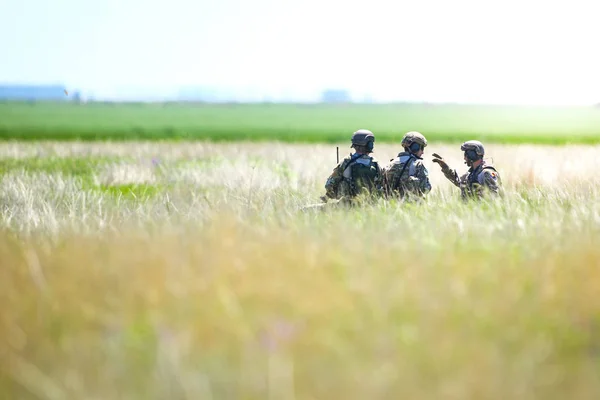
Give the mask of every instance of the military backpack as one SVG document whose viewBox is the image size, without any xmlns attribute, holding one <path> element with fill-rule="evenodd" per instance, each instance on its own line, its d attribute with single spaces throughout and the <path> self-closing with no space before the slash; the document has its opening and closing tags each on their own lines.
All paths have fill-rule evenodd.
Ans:
<svg viewBox="0 0 600 400">
<path fill-rule="evenodd" d="M 380 173 L 378 163 L 370 157 L 369 158 L 361 157 L 353 159 L 346 165 L 343 174 L 346 190 L 350 196 L 356 196 L 364 191 L 371 194 L 376 188 L 376 181 Z"/>
</svg>

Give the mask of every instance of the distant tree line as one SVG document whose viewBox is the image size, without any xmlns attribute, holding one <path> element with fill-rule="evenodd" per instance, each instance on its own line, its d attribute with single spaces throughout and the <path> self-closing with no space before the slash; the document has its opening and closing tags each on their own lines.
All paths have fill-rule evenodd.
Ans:
<svg viewBox="0 0 600 400">
<path fill-rule="evenodd" d="M 80 91 L 76 90 L 72 92 L 68 92 L 65 86 L 59 85 L 27 85 L 5 84 L 0 86 L 0 101 L 20 101 L 34 103 L 37 101 L 66 101 L 78 103 L 82 102 L 82 95 Z"/>
</svg>

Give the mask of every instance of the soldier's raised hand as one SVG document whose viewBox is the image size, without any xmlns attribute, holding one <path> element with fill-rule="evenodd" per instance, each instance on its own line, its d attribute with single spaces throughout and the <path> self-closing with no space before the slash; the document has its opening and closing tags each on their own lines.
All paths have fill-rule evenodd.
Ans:
<svg viewBox="0 0 600 400">
<path fill-rule="evenodd" d="M 443 172 L 444 171 L 449 171 L 450 169 L 450 168 L 443 158 L 436 153 L 433 153 L 432 156 L 434 157 L 432 161 L 435 163 L 438 163 L 441 167 Z"/>
</svg>

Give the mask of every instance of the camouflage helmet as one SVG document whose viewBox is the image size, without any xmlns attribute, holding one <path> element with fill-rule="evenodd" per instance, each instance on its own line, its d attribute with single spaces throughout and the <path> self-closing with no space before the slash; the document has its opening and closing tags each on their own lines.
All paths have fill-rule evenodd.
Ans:
<svg viewBox="0 0 600 400">
<path fill-rule="evenodd" d="M 416 143 L 420 144 L 423 148 L 427 146 L 427 141 L 424 135 L 423 136 L 420 132 L 414 131 L 410 131 L 412 132 L 407 132 L 404 136 L 401 143 L 402 147 L 410 147 L 412 143 Z"/>
<path fill-rule="evenodd" d="M 485 153 L 484 145 L 480 142 L 475 140 L 470 140 L 466 142 L 464 142 L 461 146 L 461 151 L 465 152 L 470 150 L 475 151 L 475 152 L 478 156 L 483 157 Z"/>
<path fill-rule="evenodd" d="M 352 146 L 350 147 L 359 146 L 369 146 L 369 142 L 373 142 L 375 141 L 375 137 L 373 133 L 369 130 L 365 129 L 360 129 L 353 133 L 351 141 L 352 142 Z"/>
</svg>

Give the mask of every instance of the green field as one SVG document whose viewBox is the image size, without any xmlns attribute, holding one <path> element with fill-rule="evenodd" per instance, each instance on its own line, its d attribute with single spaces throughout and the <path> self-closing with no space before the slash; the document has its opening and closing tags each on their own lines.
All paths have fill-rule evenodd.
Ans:
<svg viewBox="0 0 600 400">
<path fill-rule="evenodd" d="M 443 143 L 477 139 L 487 143 L 529 143 L 533 144 L 600 143 L 600 109 L 592 107 L 533 107 L 411 104 L 379 105 L 357 105 L 226 104 L 220 105 L 168 103 L 164 104 L 56 103 L 40 103 L 34 104 L 0 102 L 0 139 L 39 140 L 88 140 L 185 139 L 223 141 L 247 140 L 252 141 L 317 142 L 346 142 L 354 130 L 362 128 L 371 129 L 376 135 L 378 142 L 398 142 L 402 134 L 411 130 L 421 131 L 432 141 Z"/>
</svg>

